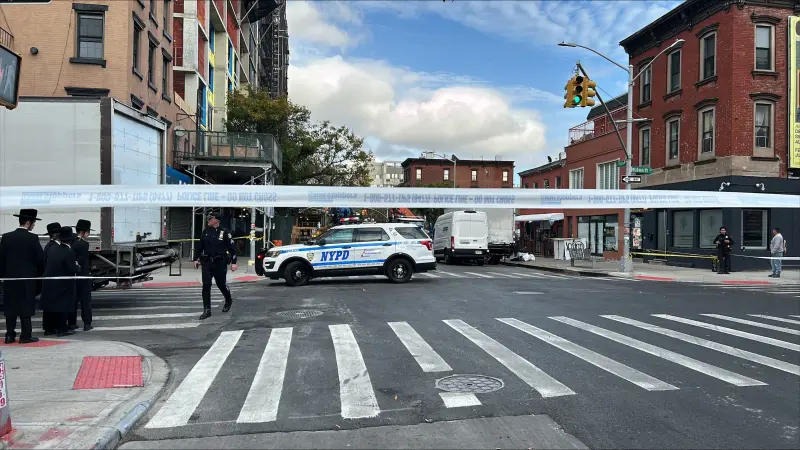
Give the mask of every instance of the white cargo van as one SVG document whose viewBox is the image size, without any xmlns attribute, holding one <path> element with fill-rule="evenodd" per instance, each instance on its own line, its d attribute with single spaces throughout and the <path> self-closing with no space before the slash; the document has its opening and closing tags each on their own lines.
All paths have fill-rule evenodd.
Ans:
<svg viewBox="0 0 800 450">
<path fill-rule="evenodd" d="M 449 212 L 439 216 L 434 227 L 433 246 L 434 256 L 438 259 L 444 259 L 445 264 L 451 264 L 457 261 L 475 261 L 480 265 L 484 265 L 484 257 L 488 251 L 488 220 L 485 212 L 470 210 Z"/>
</svg>

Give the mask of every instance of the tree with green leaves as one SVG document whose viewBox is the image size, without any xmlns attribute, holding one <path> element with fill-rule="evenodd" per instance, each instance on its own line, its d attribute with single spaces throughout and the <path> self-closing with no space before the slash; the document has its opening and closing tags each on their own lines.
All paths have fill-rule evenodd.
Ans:
<svg viewBox="0 0 800 450">
<path fill-rule="evenodd" d="M 229 93 L 227 105 L 228 114 L 225 123 L 226 129 L 231 132 L 244 132 L 270 134 L 275 137 L 283 153 L 281 180 L 283 185 L 309 185 L 368 186 L 370 182 L 370 169 L 375 156 L 363 148 L 364 140 L 345 126 L 335 127 L 328 122 L 315 123 L 311 119 L 310 111 L 305 107 L 294 103 L 285 98 L 272 98 L 266 90 L 249 87 Z"/>
</svg>

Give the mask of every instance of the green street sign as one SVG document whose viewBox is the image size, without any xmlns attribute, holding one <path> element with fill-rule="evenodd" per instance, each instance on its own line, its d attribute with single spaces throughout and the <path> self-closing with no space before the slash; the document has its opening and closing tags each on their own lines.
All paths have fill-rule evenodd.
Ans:
<svg viewBox="0 0 800 450">
<path fill-rule="evenodd" d="M 616 166 L 621 168 L 626 166 L 626 161 L 624 160 L 617 160 L 616 162 Z"/>
<path fill-rule="evenodd" d="M 637 174 L 644 174 L 648 175 L 653 173 L 653 169 L 648 167 L 639 166 L 636 166 L 632 167 L 632 173 Z"/>
</svg>

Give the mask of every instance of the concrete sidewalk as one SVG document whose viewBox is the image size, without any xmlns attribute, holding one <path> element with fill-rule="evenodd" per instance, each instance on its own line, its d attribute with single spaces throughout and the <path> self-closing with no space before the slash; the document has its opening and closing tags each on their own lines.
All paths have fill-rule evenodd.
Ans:
<svg viewBox="0 0 800 450">
<path fill-rule="evenodd" d="M 181 263 L 180 269 L 177 261 L 173 264 L 172 271 L 174 275 L 170 275 L 170 268 L 167 267 L 159 269 L 151 273 L 152 280 L 132 284 L 132 288 L 198 286 L 202 285 L 201 271 L 194 268 L 193 263 L 185 258 Z M 249 264 L 249 259 L 243 258 L 238 261 L 239 269 L 235 272 L 231 272 L 229 268 L 227 279 L 229 284 L 267 280 L 262 276 L 256 275 L 254 266 Z M 116 288 L 114 283 L 110 283 L 106 289 L 114 289 Z"/>
<path fill-rule="evenodd" d="M 12 433 L 3 437 L 3 446 L 14 449 L 46 448 L 61 449 L 113 449 L 147 411 L 161 393 L 169 377 L 169 370 L 165 361 L 146 350 L 126 343 L 111 341 L 73 341 L 51 339 L 32 344 L 2 344 L 0 348 L 5 359 L 8 398 L 13 429 Z"/>
<path fill-rule="evenodd" d="M 620 273 L 620 261 L 597 261 L 593 264 L 589 261 L 576 261 L 574 267 L 569 260 L 555 260 L 551 258 L 536 258 L 536 260 L 527 262 L 505 261 L 500 263 L 509 266 L 514 266 L 556 272 L 577 274 L 584 276 L 602 276 L 631 277 L 644 280 L 698 283 L 741 284 L 762 285 L 800 285 L 800 270 L 784 270 L 780 278 L 769 278 L 770 271 L 768 266 L 762 271 L 733 272 L 728 275 L 719 275 L 709 269 L 686 268 L 638 263 L 634 263 L 633 274 Z"/>
</svg>

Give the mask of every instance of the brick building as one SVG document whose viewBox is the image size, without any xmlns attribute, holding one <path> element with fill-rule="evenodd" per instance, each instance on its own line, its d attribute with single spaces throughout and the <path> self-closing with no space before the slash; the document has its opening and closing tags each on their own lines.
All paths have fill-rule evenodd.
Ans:
<svg viewBox="0 0 800 450">
<path fill-rule="evenodd" d="M 172 145 L 172 124 L 181 121 L 182 99 L 174 95 L 172 85 L 172 69 L 174 58 L 172 27 L 173 2 L 169 0 L 103 1 L 86 0 L 82 1 L 56 1 L 44 4 L 2 4 L 4 15 L 0 15 L 0 27 L 5 17 L 5 27 L 13 32 L 16 51 L 24 55 L 20 78 L 20 97 L 112 97 L 166 123 L 169 128 L 168 145 Z M 184 121 L 187 128 L 194 128 L 193 123 Z M 167 152 L 169 163 L 172 152 Z"/>
<path fill-rule="evenodd" d="M 634 165 L 650 166 L 655 173 L 644 177 L 640 188 L 654 189 L 756 192 L 800 194 L 800 181 L 789 179 L 788 103 L 788 17 L 798 12 L 796 2 L 787 0 L 722 2 L 706 0 L 689 0 L 621 42 L 635 71 L 641 71 L 664 46 L 679 38 L 686 40 L 680 46 L 659 58 L 637 79 L 634 115 L 650 120 L 634 125 Z M 757 209 L 726 209 L 650 211 L 643 217 L 644 248 L 686 253 L 710 253 L 719 227 L 725 225 L 739 245 L 746 246 L 751 256 L 766 256 L 771 227 L 781 227 L 788 242 L 798 251 L 800 211 Z M 764 264 L 758 260 L 734 258 L 734 269 Z M 673 258 L 673 263 L 691 265 L 700 260 Z"/>
<path fill-rule="evenodd" d="M 446 159 L 420 157 L 422 158 L 409 158 L 402 162 L 403 174 L 403 181 L 399 186 L 408 187 L 418 187 L 432 185 L 454 185 L 459 188 L 513 188 L 514 161 L 490 160 L 462 160 L 454 157 L 455 161 Z"/>
<path fill-rule="evenodd" d="M 565 148 L 564 157 L 546 164 L 520 173 L 522 188 L 541 189 L 555 188 L 572 189 L 620 189 L 621 170 L 616 163 L 626 159 L 618 136 L 604 106 L 596 106 L 589 111 L 586 122 L 569 130 L 569 145 Z M 521 236 L 528 236 L 527 248 L 537 254 L 552 256 L 552 244 L 548 238 L 582 238 L 586 240 L 593 255 L 612 260 L 619 259 L 622 254 L 622 236 L 621 229 L 624 225 L 623 210 L 613 209 L 604 210 L 592 209 L 522 209 L 519 214 L 525 219 Z M 623 95 L 606 103 L 615 120 L 624 119 L 627 96 Z M 618 124 L 620 135 L 624 139 L 625 124 Z"/>
</svg>

